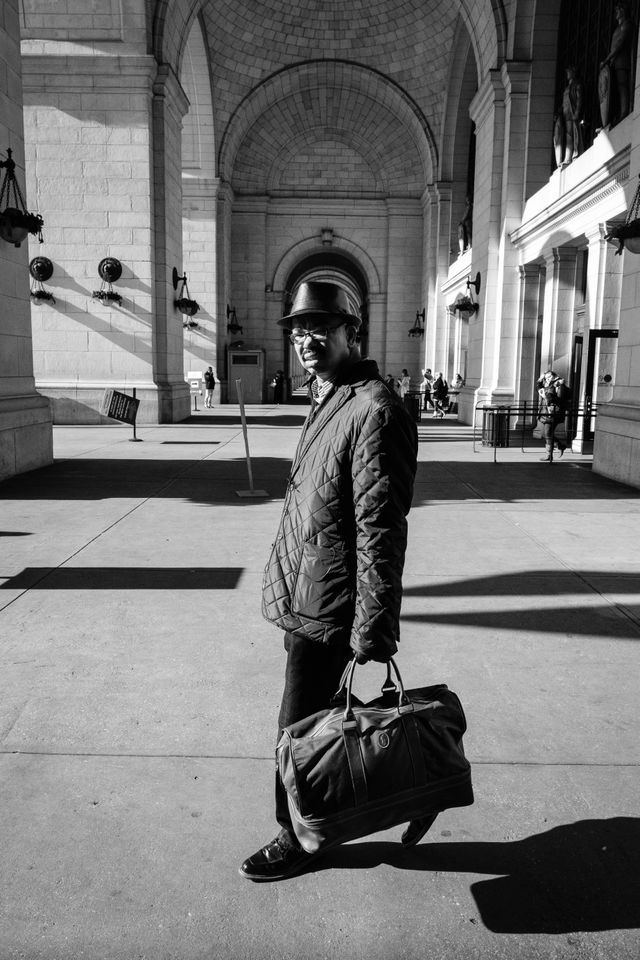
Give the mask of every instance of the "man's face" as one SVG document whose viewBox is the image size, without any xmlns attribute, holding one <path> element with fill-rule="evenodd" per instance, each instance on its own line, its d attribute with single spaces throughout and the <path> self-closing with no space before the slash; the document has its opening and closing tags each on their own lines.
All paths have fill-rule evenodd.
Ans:
<svg viewBox="0 0 640 960">
<path fill-rule="evenodd" d="M 335 374 L 340 366 L 350 356 L 350 348 L 347 337 L 347 327 L 343 324 L 337 327 L 328 327 L 319 322 L 309 321 L 306 325 L 293 328 L 292 336 L 296 337 L 294 343 L 298 359 L 307 372 L 317 375 L 321 379 L 329 379 Z"/>
</svg>

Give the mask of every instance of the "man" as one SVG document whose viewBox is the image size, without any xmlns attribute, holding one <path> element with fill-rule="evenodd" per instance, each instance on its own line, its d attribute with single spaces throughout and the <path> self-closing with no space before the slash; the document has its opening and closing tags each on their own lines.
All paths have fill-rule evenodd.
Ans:
<svg viewBox="0 0 640 960">
<path fill-rule="evenodd" d="M 563 379 L 550 369 L 543 374 L 537 382 L 538 392 L 540 399 L 540 413 L 538 418 L 543 426 L 543 434 L 545 441 L 545 456 L 541 458 L 541 462 L 553 462 L 554 443 L 558 449 L 558 456 L 562 457 L 567 445 L 556 433 L 560 433 L 559 428 L 564 421 L 566 414 L 570 391 Z"/>
<path fill-rule="evenodd" d="M 207 372 L 206 370 L 204 375 L 205 385 L 205 407 L 210 408 L 213 406 L 213 395 L 216 383 L 213 371 L 211 366 L 209 366 Z"/>
<path fill-rule="evenodd" d="M 361 359 L 357 338 L 361 320 L 350 312 L 346 294 L 338 285 L 310 281 L 301 284 L 289 315 L 278 322 L 289 329 L 300 363 L 311 376 L 311 408 L 294 457 L 278 533 L 264 574 L 263 615 L 285 631 L 284 643 L 287 654 L 284 690 L 279 717 L 279 729 L 328 707 L 347 662 L 354 656 L 360 664 L 370 660 L 385 662 L 396 652 L 399 633 L 401 582 L 417 452 L 416 428 L 396 394 L 385 385 L 374 361 Z M 286 793 L 276 773 L 276 818 L 282 828 L 278 836 L 242 863 L 240 874 L 253 881 L 280 880 L 304 870 L 317 854 L 306 853 L 297 842 L 290 819 Z M 404 835 L 411 844 L 429 828 L 416 820 Z"/>
</svg>

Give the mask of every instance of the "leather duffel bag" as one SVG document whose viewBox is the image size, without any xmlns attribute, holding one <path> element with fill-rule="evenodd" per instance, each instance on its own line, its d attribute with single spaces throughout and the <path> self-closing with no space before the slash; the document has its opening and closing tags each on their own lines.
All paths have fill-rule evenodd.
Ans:
<svg viewBox="0 0 640 960">
<path fill-rule="evenodd" d="M 392 682 L 389 668 L 381 697 L 364 704 L 351 694 L 356 663 L 353 659 L 346 668 L 332 707 L 285 727 L 276 750 L 279 774 L 286 791 L 293 828 L 302 847 L 310 853 L 449 808 L 473 804 L 470 767 L 463 750 L 462 738 L 467 724 L 459 698 L 444 684 L 405 691 L 396 663 L 391 661 L 398 683 Z"/>
</svg>

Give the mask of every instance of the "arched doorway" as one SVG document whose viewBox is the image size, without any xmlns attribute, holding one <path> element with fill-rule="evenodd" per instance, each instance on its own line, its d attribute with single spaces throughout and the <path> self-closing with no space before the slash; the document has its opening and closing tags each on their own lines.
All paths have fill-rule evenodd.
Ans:
<svg viewBox="0 0 640 960">
<path fill-rule="evenodd" d="M 338 285 L 345 290 L 350 308 L 355 315 L 361 317 L 360 339 L 361 351 L 366 357 L 368 341 L 368 286 L 366 278 L 360 267 L 349 257 L 337 252 L 316 252 L 304 258 L 293 268 L 288 277 L 283 300 L 283 316 L 289 312 L 297 291 L 302 282 L 315 281 L 331 282 Z M 283 362 L 286 380 L 290 387 L 290 396 L 294 397 L 303 385 L 308 375 L 299 365 L 295 352 L 285 331 L 283 338 Z"/>
</svg>

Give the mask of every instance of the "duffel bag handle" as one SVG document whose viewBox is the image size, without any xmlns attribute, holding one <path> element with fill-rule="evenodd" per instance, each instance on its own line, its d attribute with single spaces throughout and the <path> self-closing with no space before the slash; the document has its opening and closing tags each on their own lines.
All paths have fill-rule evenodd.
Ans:
<svg viewBox="0 0 640 960">
<path fill-rule="evenodd" d="M 387 664 L 387 679 L 382 687 L 384 693 L 393 690 L 398 690 L 391 677 L 390 667 L 392 666 L 397 679 L 399 688 L 397 705 L 400 713 L 403 707 L 412 709 L 412 704 L 406 694 L 401 675 L 397 665 L 394 659 L 391 657 Z M 340 686 L 336 695 L 336 699 L 346 689 L 346 703 L 344 717 L 344 721 L 348 721 L 353 720 L 351 705 L 353 677 L 357 663 L 354 657 L 347 665 L 341 679 Z"/>
</svg>

